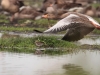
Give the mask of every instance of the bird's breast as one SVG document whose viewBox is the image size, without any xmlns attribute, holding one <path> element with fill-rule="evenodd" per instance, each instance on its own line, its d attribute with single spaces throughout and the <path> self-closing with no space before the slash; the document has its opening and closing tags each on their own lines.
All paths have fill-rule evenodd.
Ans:
<svg viewBox="0 0 100 75">
<path fill-rule="evenodd" d="M 9 8 L 10 4 L 8 0 L 2 0 L 1 5 L 4 9 L 5 9 Z"/>
</svg>

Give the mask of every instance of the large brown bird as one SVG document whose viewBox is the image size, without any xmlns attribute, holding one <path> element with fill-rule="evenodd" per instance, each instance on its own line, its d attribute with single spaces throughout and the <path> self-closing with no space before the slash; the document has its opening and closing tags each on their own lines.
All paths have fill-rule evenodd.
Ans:
<svg viewBox="0 0 100 75">
<path fill-rule="evenodd" d="M 11 21 L 12 21 L 13 15 L 17 12 L 18 12 L 20 7 L 23 6 L 24 6 L 24 4 L 22 0 L 1 0 L 1 5 L 4 10 L 11 13 L 12 17 L 10 20 Z"/>
<path fill-rule="evenodd" d="M 41 7 L 40 11 L 45 12 L 47 8 L 48 7 L 55 3 L 55 0 L 44 0 L 43 3 L 42 7 Z"/>
<path fill-rule="evenodd" d="M 42 13 L 37 10 L 35 10 L 37 9 L 30 6 L 24 6 L 20 8 L 20 11 L 14 14 L 12 21 L 22 19 L 36 19 L 34 20 L 39 19 L 40 19 L 42 15 Z"/>
<path fill-rule="evenodd" d="M 67 14 L 67 16 L 58 22 L 53 26 L 49 29 L 46 30 L 42 33 L 51 33 L 60 32 L 66 30 L 67 30 L 67 31 L 63 38 L 62 39 L 62 40 L 71 41 L 76 41 L 81 39 L 86 35 L 95 29 L 95 28 L 100 29 L 100 24 L 97 22 L 91 17 L 83 14 L 72 12 L 71 12 Z M 36 30 L 34 30 L 38 32 L 40 31 Z"/>
</svg>

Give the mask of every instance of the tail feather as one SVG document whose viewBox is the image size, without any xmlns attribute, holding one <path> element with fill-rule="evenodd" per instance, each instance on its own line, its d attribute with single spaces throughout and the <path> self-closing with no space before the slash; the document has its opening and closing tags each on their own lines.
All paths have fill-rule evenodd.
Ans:
<svg viewBox="0 0 100 75">
<path fill-rule="evenodd" d="M 33 30 L 38 33 L 42 33 L 44 32 L 37 30 Z"/>
</svg>

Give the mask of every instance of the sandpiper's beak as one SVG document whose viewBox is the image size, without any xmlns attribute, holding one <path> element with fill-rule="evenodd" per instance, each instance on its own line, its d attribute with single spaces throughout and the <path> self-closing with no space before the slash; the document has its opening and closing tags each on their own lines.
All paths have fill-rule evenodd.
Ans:
<svg viewBox="0 0 100 75">
<path fill-rule="evenodd" d="M 42 15 L 42 18 L 48 18 L 48 17 L 47 13 L 46 15 Z"/>
</svg>

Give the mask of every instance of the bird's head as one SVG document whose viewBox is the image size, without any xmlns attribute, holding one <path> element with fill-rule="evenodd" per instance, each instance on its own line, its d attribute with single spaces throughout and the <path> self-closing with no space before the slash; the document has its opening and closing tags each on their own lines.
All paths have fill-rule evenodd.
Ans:
<svg viewBox="0 0 100 75">
<path fill-rule="evenodd" d="M 95 20 L 93 18 L 89 16 L 87 16 L 87 17 L 92 24 L 95 28 L 100 29 L 100 24 Z"/>
<path fill-rule="evenodd" d="M 48 18 L 48 15 L 46 14 L 41 16 L 43 17 L 41 18 Z"/>
<path fill-rule="evenodd" d="M 51 13 L 50 13 L 43 15 L 42 18 L 49 19 L 55 19 L 56 17 L 56 15 Z"/>
<path fill-rule="evenodd" d="M 94 23 L 96 22 L 91 21 L 92 25 L 96 28 L 100 30 L 100 24 Z"/>
</svg>

